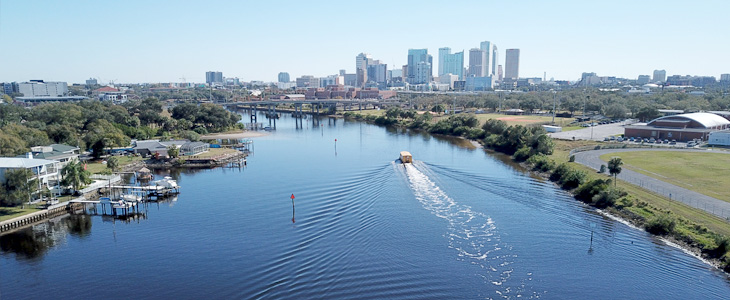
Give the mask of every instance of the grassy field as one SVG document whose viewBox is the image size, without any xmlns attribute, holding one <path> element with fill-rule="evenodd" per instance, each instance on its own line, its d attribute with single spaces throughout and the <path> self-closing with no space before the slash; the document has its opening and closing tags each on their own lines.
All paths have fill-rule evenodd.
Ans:
<svg viewBox="0 0 730 300">
<path fill-rule="evenodd" d="M 713 232 L 727 236 L 730 236 L 730 223 L 722 219 L 701 210 L 690 207 L 680 202 L 673 201 L 665 197 L 631 184 L 619 180 L 617 185 L 635 198 L 639 202 L 647 203 L 648 207 L 640 207 L 636 205 L 627 209 L 639 215 L 646 217 L 650 217 L 660 212 L 659 210 L 667 211 L 705 227 Z M 569 153 L 570 149 L 586 146 L 599 145 L 603 143 L 592 141 L 575 141 L 553 140 L 555 143 L 555 148 L 554 152 L 551 156 L 558 164 L 569 161 Z M 577 169 L 584 171 L 588 176 L 589 180 L 601 178 L 601 179 L 610 178 L 605 174 L 600 174 L 588 167 L 577 163 L 568 163 Z M 690 229 L 691 225 L 683 224 L 678 224 L 677 230 L 687 233 L 691 231 Z M 700 236 L 690 233 L 694 238 L 699 239 L 708 238 L 705 236 Z"/>
<path fill-rule="evenodd" d="M 96 161 L 87 163 L 87 170 L 93 174 L 98 174 L 103 172 L 106 170 L 112 171 L 107 168 L 105 164 L 100 161 Z M 134 156 L 117 156 L 119 163 L 120 169 L 127 165 L 138 161 L 142 161 L 143 159 L 142 157 Z"/>
<path fill-rule="evenodd" d="M 201 158 L 208 158 L 226 154 L 238 152 L 238 151 L 234 149 L 224 148 L 210 148 L 209 151 L 195 155 L 192 157 Z M 185 159 L 192 156 L 181 156 L 181 158 Z"/>
<path fill-rule="evenodd" d="M 715 198 L 730 202 L 730 177 L 726 176 L 727 171 L 730 167 L 730 154 L 717 153 L 657 151 L 643 151 L 641 152 L 619 152 L 602 155 L 601 159 L 608 161 L 612 157 L 620 157 L 623 161 L 626 168 L 663 181 Z"/>
<path fill-rule="evenodd" d="M 509 125 L 526 125 L 538 123 L 552 122 L 552 116 L 517 115 L 489 114 L 476 114 L 477 119 L 478 119 L 482 125 L 486 120 L 493 119 L 498 119 L 504 121 Z M 573 118 L 564 118 L 556 117 L 555 122 L 557 126 L 566 126 L 574 120 Z"/>
</svg>

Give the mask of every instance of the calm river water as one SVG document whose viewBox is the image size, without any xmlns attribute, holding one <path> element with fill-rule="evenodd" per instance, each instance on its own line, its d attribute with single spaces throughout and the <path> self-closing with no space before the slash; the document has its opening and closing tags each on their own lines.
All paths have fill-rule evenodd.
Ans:
<svg viewBox="0 0 730 300">
<path fill-rule="evenodd" d="M 726 299 L 730 292 L 730 279 L 720 271 L 642 231 L 603 216 L 576 201 L 550 183 L 535 179 L 481 150 L 466 147 L 455 141 L 340 120 L 303 120 L 300 129 L 289 116 L 277 121 L 277 132 L 257 139 L 246 169 L 219 169 L 173 172 L 182 187 L 178 200 L 148 205 L 144 216 L 131 221 L 88 215 L 64 216 L 0 238 L 0 299 L 260 299 Z M 415 164 L 406 167 L 395 162 L 401 149 L 413 153 Z M 591 223 L 597 224 L 590 249 Z"/>
</svg>

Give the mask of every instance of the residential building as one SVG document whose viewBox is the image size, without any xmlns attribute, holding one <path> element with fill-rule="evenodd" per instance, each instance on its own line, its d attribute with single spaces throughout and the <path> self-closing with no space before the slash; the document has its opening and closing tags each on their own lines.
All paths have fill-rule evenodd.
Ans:
<svg viewBox="0 0 730 300">
<path fill-rule="evenodd" d="M 220 84 L 221 85 L 224 83 L 223 78 L 222 72 L 214 71 L 209 71 L 207 72 L 206 73 L 206 83 L 210 85 L 216 84 Z"/>
<path fill-rule="evenodd" d="M 48 146 L 41 146 L 31 147 L 31 153 L 33 158 L 36 159 L 54 160 L 59 162 L 59 168 L 62 168 L 70 162 L 78 160 L 80 153 L 80 148 L 78 147 L 61 144 L 52 144 Z"/>
<path fill-rule="evenodd" d="M 34 159 L 31 152 L 25 157 L 0 157 L 0 182 L 4 181 L 6 172 L 18 169 L 27 169 L 33 172 L 32 180 L 37 179 L 38 189 L 32 194 L 31 198 L 35 199 L 39 198 L 39 193 L 43 188 L 47 188 L 52 191 L 59 191 L 59 187 L 60 175 L 59 177 L 60 164 L 58 161 L 42 159 Z"/>
<path fill-rule="evenodd" d="M 464 52 L 459 52 L 452 54 L 450 48 L 445 47 L 439 49 L 439 76 L 447 74 L 452 74 L 456 75 L 461 79 L 463 78 L 464 60 L 463 56 Z"/>
<path fill-rule="evenodd" d="M 85 84 L 88 86 L 93 86 L 98 84 L 98 81 L 96 79 L 92 78 L 91 78 L 87 80 L 86 79 Z"/>
<path fill-rule="evenodd" d="M 477 48 L 473 48 L 469 50 L 469 56 L 468 77 L 482 77 L 486 74 L 483 73 L 485 69 L 484 62 L 486 59 L 486 55 L 484 50 Z"/>
<path fill-rule="evenodd" d="M 427 49 L 408 49 L 407 69 L 404 75 L 407 79 L 406 81 L 411 84 L 420 84 L 429 82 L 432 75 L 432 65 L 433 63 L 431 54 L 429 56 Z"/>
<path fill-rule="evenodd" d="M 507 49 L 505 59 L 505 71 L 504 78 L 511 78 L 515 79 L 519 78 L 519 63 L 520 49 Z"/>
<path fill-rule="evenodd" d="M 449 85 L 449 89 L 454 89 L 454 84 L 459 80 L 459 76 L 454 74 L 448 73 L 440 76 L 439 77 L 439 82 L 442 84 L 447 84 Z"/>
<path fill-rule="evenodd" d="M 664 70 L 654 70 L 653 74 L 653 78 L 652 81 L 656 83 L 657 82 L 665 82 L 666 80 L 666 71 Z"/>
<path fill-rule="evenodd" d="M 730 82 L 730 74 L 721 74 L 720 79 L 721 82 Z"/>
<path fill-rule="evenodd" d="M 13 83 L 3 83 L 2 86 L 2 93 L 7 94 L 18 93 L 19 91 L 19 84 L 15 82 L 11 82 Z"/>
<path fill-rule="evenodd" d="M 290 82 L 290 77 L 289 73 L 285 72 L 280 72 L 278 75 L 278 82 Z"/>
<path fill-rule="evenodd" d="M 29 82 L 19 83 L 19 92 L 23 94 L 23 97 L 30 98 L 53 97 L 62 97 L 67 95 L 68 91 L 68 87 L 66 82 L 45 82 L 42 80 L 32 80 Z"/>
</svg>

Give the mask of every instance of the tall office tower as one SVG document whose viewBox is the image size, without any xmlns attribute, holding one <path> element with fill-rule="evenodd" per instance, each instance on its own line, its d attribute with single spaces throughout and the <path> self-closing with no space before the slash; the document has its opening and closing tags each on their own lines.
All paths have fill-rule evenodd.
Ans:
<svg viewBox="0 0 730 300">
<path fill-rule="evenodd" d="M 385 84 L 387 81 L 387 64 L 383 64 L 378 60 L 371 60 L 367 66 L 367 75 L 368 81 L 374 82 L 380 84 Z"/>
<path fill-rule="evenodd" d="M 655 82 L 665 82 L 666 80 L 666 71 L 664 70 L 654 70 L 653 75 L 653 77 L 652 81 Z"/>
<path fill-rule="evenodd" d="M 451 54 L 451 48 L 447 47 L 441 47 L 443 48 L 439 48 L 438 65 L 438 76 L 445 74 L 444 69 L 444 65 L 446 60 L 446 56 Z"/>
<path fill-rule="evenodd" d="M 450 73 L 458 76 L 459 80 L 463 79 L 463 72 L 464 66 L 463 51 L 452 54 L 450 48 L 445 47 L 439 49 L 439 76 Z"/>
<path fill-rule="evenodd" d="M 485 68 L 484 67 L 485 54 L 484 51 L 478 48 L 472 48 L 469 52 L 469 59 L 468 76 L 473 77 L 481 77 L 486 76 L 484 72 Z"/>
<path fill-rule="evenodd" d="M 290 77 L 289 73 L 285 72 L 280 72 L 278 75 L 278 82 L 288 82 L 290 81 Z"/>
<path fill-rule="evenodd" d="M 501 81 L 503 80 L 503 67 L 502 65 L 498 65 L 498 80 Z"/>
<path fill-rule="evenodd" d="M 496 74 L 497 76 L 498 57 L 498 50 L 496 45 L 493 45 L 492 54 L 492 63 L 491 68 L 492 66 L 491 75 L 493 78 Z"/>
<path fill-rule="evenodd" d="M 221 84 L 223 83 L 223 79 L 222 72 L 219 72 L 209 71 L 207 72 L 206 73 L 206 83 L 211 84 L 215 83 L 219 83 Z"/>
<path fill-rule="evenodd" d="M 484 53 L 484 59 L 482 65 L 482 76 L 487 76 L 491 75 L 492 68 L 491 66 L 493 58 L 492 51 L 492 46 L 491 42 L 487 41 L 484 41 L 480 43 L 480 49 L 485 52 Z"/>
<path fill-rule="evenodd" d="M 372 59 L 371 54 L 361 53 L 356 56 L 356 69 L 357 81 L 356 83 L 358 87 L 363 87 L 368 80 L 367 67 Z"/>
<path fill-rule="evenodd" d="M 519 61 L 520 49 L 506 49 L 505 66 L 505 72 L 504 77 L 507 78 L 515 79 L 519 78 Z"/>
<path fill-rule="evenodd" d="M 428 54 L 427 49 L 408 49 L 408 62 L 406 75 L 407 77 L 407 82 L 413 84 L 420 84 L 429 82 L 432 75 L 433 74 L 432 69 L 433 62 L 432 61 L 432 56 Z M 419 65 L 420 63 L 424 63 L 423 65 Z M 425 69 L 427 66 L 427 70 Z"/>
</svg>

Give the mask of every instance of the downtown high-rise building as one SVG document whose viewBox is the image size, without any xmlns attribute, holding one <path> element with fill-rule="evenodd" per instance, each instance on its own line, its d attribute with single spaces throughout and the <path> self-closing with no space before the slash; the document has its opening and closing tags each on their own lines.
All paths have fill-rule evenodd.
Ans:
<svg viewBox="0 0 730 300">
<path fill-rule="evenodd" d="M 491 76 L 494 77 L 497 75 L 498 71 L 498 49 L 496 45 L 493 45 L 492 50 L 492 62 L 491 66 L 492 68 L 491 72 Z"/>
<path fill-rule="evenodd" d="M 665 82 L 666 80 L 666 71 L 664 70 L 654 70 L 653 72 L 653 76 L 652 81 L 655 82 Z"/>
<path fill-rule="evenodd" d="M 451 54 L 451 49 L 448 47 L 444 47 L 439 49 L 439 61 L 438 76 L 441 76 L 445 74 L 449 74 L 457 75 L 459 80 L 463 80 L 464 58 L 464 51 Z"/>
<path fill-rule="evenodd" d="M 492 74 L 492 66 L 493 60 L 492 43 L 488 41 L 484 41 L 480 43 L 480 48 L 484 53 L 484 59 L 482 65 L 482 76 L 491 76 Z"/>
<path fill-rule="evenodd" d="M 520 49 L 507 49 L 505 59 L 505 68 L 504 79 L 519 79 L 519 63 Z"/>
<path fill-rule="evenodd" d="M 356 56 L 356 73 L 355 71 L 357 77 L 356 84 L 359 87 L 363 87 L 368 81 L 368 66 L 372 60 L 371 54 L 361 53 Z"/>
<path fill-rule="evenodd" d="M 419 84 L 428 83 L 433 73 L 432 68 L 433 63 L 431 54 L 429 56 L 427 49 L 409 49 L 408 54 L 406 75 L 407 77 L 406 81 L 411 84 Z"/>
<path fill-rule="evenodd" d="M 206 72 L 206 83 L 209 84 L 215 84 L 213 83 L 223 84 L 223 77 L 222 72 L 213 71 L 210 71 Z"/>
<path fill-rule="evenodd" d="M 285 72 L 280 72 L 278 75 L 278 82 L 290 82 L 290 77 L 289 73 Z"/>
<path fill-rule="evenodd" d="M 481 77 L 486 76 L 486 68 L 484 65 L 486 59 L 486 55 L 483 49 L 477 48 L 473 48 L 469 50 L 469 56 L 468 77 Z"/>
</svg>

